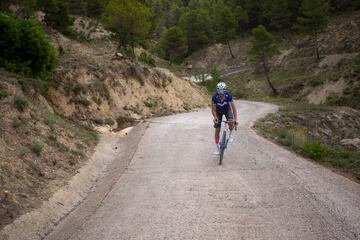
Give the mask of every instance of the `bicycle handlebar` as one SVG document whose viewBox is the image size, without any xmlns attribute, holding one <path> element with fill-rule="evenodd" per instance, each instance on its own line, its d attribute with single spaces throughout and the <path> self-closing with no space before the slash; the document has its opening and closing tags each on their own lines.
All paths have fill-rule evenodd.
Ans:
<svg viewBox="0 0 360 240">
<path fill-rule="evenodd" d="M 223 120 L 222 122 L 227 124 L 232 123 L 234 123 L 235 127 L 235 130 L 237 130 L 237 128 L 238 122 L 236 121 L 225 121 Z"/>
</svg>

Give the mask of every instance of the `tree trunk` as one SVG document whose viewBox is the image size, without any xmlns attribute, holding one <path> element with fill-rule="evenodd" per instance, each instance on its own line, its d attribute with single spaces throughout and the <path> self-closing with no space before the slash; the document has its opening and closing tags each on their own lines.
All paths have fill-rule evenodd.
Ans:
<svg viewBox="0 0 360 240">
<path fill-rule="evenodd" d="M 266 79 L 268 83 L 274 94 L 274 95 L 278 95 L 278 92 L 271 82 L 270 80 L 269 73 L 269 72 L 266 61 L 265 56 L 263 56 L 262 62 L 264 70 L 266 77 Z"/>
<path fill-rule="evenodd" d="M 318 38 L 317 33 L 316 31 L 314 37 L 315 37 L 314 41 L 315 39 L 315 46 L 316 56 L 316 60 L 319 61 L 320 59 L 319 49 L 318 42 Z"/>
<path fill-rule="evenodd" d="M 229 41 L 227 41 L 228 48 L 232 58 L 234 59 L 235 57 L 232 52 L 232 51 Z"/>
</svg>

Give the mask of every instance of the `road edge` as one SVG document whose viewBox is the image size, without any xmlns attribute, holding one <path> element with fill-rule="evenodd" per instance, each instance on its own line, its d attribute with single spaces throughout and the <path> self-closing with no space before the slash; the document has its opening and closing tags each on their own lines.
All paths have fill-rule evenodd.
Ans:
<svg viewBox="0 0 360 240">
<path fill-rule="evenodd" d="M 101 135 L 100 142 L 96 147 L 95 152 L 86 165 L 79 169 L 77 174 L 69 181 L 67 185 L 58 190 L 49 200 L 44 202 L 41 207 L 23 215 L 16 219 L 13 223 L 6 226 L 0 232 L 0 239 L 9 240 L 37 240 L 44 239 L 48 237 L 52 239 L 69 239 L 65 236 L 71 236 L 85 219 L 86 220 L 101 203 L 110 191 L 115 183 L 120 177 L 131 160 L 146 129 L 149 123 L 143 122 L 138 125 L 126 136 L 121 138 L 117 135 L 105 134 Z M 66 228 L 66 232 L 61 230 Z"/>
</svg>

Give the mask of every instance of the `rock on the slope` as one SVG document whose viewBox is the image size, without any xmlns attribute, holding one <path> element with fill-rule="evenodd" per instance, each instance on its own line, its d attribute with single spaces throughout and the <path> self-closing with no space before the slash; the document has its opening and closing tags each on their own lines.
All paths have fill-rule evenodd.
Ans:
<svg viewBox="0 0 360 240">
<path fill-rule="evenodd" d="M 342 145 L 349 148 L 354 149 L 360 150 L 360 139 L 358 138 L 355 138 L 351 139 L 344 139 L 340 141 L 341 145 Z"/>
</svg>

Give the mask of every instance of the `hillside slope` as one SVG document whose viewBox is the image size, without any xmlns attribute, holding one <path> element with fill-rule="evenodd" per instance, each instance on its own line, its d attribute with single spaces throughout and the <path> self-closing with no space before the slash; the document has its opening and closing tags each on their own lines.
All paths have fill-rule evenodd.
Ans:
<svg viewBox="0 0 360 240">
<path fill-rule="evenodd" d="M 308 37 L 295 34 L 288 36 L 288 38 L 279 42 L 280 53 L 272 60 L 272 64 L 270 77 L 281 96 L 299 100 L 309 101 L 316 104 L 324 103 L 336 105 L 349 106 L 354 108 L 358 108 L 360 80 L 360 12 L 351 12 L 353 13 L 344 14 L 333 18 L 325 32 L 320 34 L 319 38 L 321 58 L 320 62 L 316 62 L 312 46 Z M 229 84 L 231 89 L 237 96 L 247 98 L 257 98 L 271 95 L 271 91 L 265 82 L 265 78 L 260 69 L 255 68 L 246 72 L 237 74 L 226 77 L 225 79 Z M 239 59 L 239 62 L 254 67 L 249 61 L 245 62 Z M 241 41 L 248 41 L 248 38 Z M 244 45 L 244 43 L 239 43 L 239 45 Z M 247 51 L 246 47 L 243 51 Z"/>
<path fill-rule="evenodd" d="M 165 69 L 153 68 L 140 64 L 133 60 L 117 56 L 115 44 L 110 40 L 105 30 L 97 29 L 90 31 L 96 35 L 92 40 L 80 42 L 72 40 L 51 29 L 47 29 L 47 34 L 58 53 L 58 64 L 52 81 L 47 92 L 41 94 L 34 89 L 35 80 L 0 69 L 0 217 L 0 229 L 11 222 L 17 217 L 37 207 L 70 179 L 91 155 L 98 140 L 98 134 L 93 130 L 94 126 L 103 125 L 110 129 L 120 129 L 135 124 L 134 121 L 156 115 L 162 115 L 191 110 L 195 108 L 208 106 L 207 94 L 197 86 L 181 79 Z"/>
<path fill-rule="evenodd" d="M 117 57 L 116 45 L 110 41 L 103 41 L 99 43 L 91 43 L 83 44 L 70 40 L 59 34 L 53 34 L 52 39 L 56 47 L 62 49 L 63 53 L 59 61 L 59 66 L 56 71 L 54 85 L 49 89 L 48 99 L 54 106 L 57 112 L 75 119 L 87 119 L 96 120 L 110 118 L 116 120 L 122 117 L 127 118 L 139 118 L 185 111 L 207 105 L 206 94 L 197 86 L 182 80 L 167 70 L 158 68 L 152 68 L 135 62 L 129 59 Z"/>
</svg>

